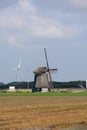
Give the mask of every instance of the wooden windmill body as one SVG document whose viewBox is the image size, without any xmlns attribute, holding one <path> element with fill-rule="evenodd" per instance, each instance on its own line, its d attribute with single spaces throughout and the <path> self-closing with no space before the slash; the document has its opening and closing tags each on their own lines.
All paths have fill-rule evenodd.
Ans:
<svg viewBox="0 0 87 130">
<path fill-rule="evenodd" d="M 41 92 L 46 91 L 51 91 L 51 88 L 53 88 L 53 84 L 51 76 L 51 71 L 57 71 L 57 69 L 49 69 L 49 66 L 47 56 L 46 49 L 44 49 L 45 57 L 46 61 L 46 65 L 48 66 L 44 67 L 40 67 L 34 70 L 34 75 L 35 73 L 34 80 L 34 87 L 36 91 L 43 91 Z"/>
</svg>

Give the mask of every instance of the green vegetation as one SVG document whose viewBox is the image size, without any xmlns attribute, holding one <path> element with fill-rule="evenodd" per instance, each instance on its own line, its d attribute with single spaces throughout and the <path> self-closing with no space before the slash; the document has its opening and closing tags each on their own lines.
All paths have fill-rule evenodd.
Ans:
<svg viewBox="0 0 87 130">
<path fill-rule="evenodd" d="M 78 80 L 80 81 L 76 81 L 64 82 L 53 82 L 54 86 L 54 88 L 83 88 L 81 87 L 86 88 L 86 81 L 82 81 Z"/>
<path fill-rule="evenodd" d="M 34 93 L 30 92 L 0 92 L 0 96 L 87 96 L 87 91 L 83 92 L 74 92 L 76 93 L 70 92 L 43 92 L 45 93 L 37 92 Z"/>
<path fill-rule="evenodd" d="M 82 81 L 78 80 L 80 81 L 76 81 L 64 82 L 58 82 L 54 81 L 53 84 L 54 88 L 81 88 L 81 87 L 85 88 L 86 86 L 86 81 Z M 33 81 L 31 82 L 27 83 L 29 82 L 13 82 L 6 84 L 5 84 L 1 82 L 0 85 L 0 90 L 8 89 L 10 85 L 11 86 L 15 86 L 16 89 L 27 89 L 29 87 L 31 90 L 34 86 L 34 82 Z"/>
<path fill-rule="evenodd" d="M 35 93 L 30 92 L 34 86 L 34 82 L 29 82 L 29 84 L 26 82 L 12 82 L 7 84 L 1 83 L 0 86 L 0 97 L 3 96 L 87 96 L 87 91 L 84 91 L 84 89 L 82 90 L 85 92 L 73 92 L 69 89 L 71 89 L 75 88 L 73 89 L 79 88 L 85 88 L 86 84 L 86 82 L 84 81 L 72 81 L 68 82 L 53 82 L 54 87 L 52 91 L 53 92 L 49 92 L 45 93 L 44 91 L 44 93 L 38 92 L 33 92 Z M 15 86 L 16 90 L 16 92 L 11 92 L 7 91 L 9 87 L 10 86 Z M 28 88 L 28 84 L 29 86 L 29 91 Z M 61 92 L 60 90 L 61 88 Z M 55 91 L 54 93 L 53 91 L 54 91 Z"/>
<path fill-rule="evenodd" d="M 30 88 L 32 88 L 34 86 L 34 82 L 28 82 L 30 83 L 26 82 L 10 82 L 12 83 L 3 84 L 5 83 L 0 83 L 0 90 L 4 90 L 9 88 L 9 86 L 15 86 L 16 89 L 27 89 L 29 87 Z M 28 86 L 28 85 L 29 85 L 30 86 Z"/>
</svg>

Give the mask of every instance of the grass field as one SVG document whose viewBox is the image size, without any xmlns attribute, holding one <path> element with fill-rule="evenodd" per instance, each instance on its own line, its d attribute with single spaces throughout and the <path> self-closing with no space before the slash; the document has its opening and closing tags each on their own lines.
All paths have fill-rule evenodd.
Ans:
<svg viewBox="0 0 87 130">
<path fill-rule="evenodd" d="M 82 124 L 82 125 L 87 124 L 87 94 L 86 92 L 78 93 L 59 93 L 55 92 L 47 93 L 27 93 L 23 92 L 25 93 L 0 93 L 0 130 L 20 130 L 18 129 L 24 130 L 22 129 L 26 130 L 26 128 L 48 128 L 52 130 L 60 130 L 60 128 Z"/>
<path fill-rule="evenodd" d="M 38 92 L 33 93 L 31 92 L 0 92 L 0 96 L 87 96 L 87 91 L 83 91 L 85 92 L 74 92 L 76 93 L 70 92 L 42 92 L 44 93 Z"/>
</svg>

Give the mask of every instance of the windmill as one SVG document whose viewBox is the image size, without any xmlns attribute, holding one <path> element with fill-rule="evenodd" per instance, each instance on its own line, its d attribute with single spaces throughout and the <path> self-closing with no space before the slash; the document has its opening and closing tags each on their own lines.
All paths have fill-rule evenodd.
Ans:
<svg viewBox="0 0 87 130">
<path fill-rule="evenodd" d="M 21 71 L 21 64 L 22 58 L 20 58 L 18 63 L 17 67 L 16 67 L 12 69 L 16 71 L 16 79 L 18 83 L 20 79 L 20 75 L 21 76 L 23 80 L 23 75 Z"/>
<path fill-rule="evenodd" d="M 36 91 L 40 90 L 38 91 L 40 91 L 45 88 L 46 89 L 49 91 L 51 91 L 51 88 L 53 88 L 53 83 L 51 75 L 51 72 L 57 71 L 56 67 L 55 69 L 50 69 L 48 62 L 47 53 L 46 52 L 46 48 L 44 48 L 44 51 L 46 63 L 46 67 L 40 67 L 34 70 L 34 75 L 35 73 L 34 80 L 34 86 Z"/>
</svg>

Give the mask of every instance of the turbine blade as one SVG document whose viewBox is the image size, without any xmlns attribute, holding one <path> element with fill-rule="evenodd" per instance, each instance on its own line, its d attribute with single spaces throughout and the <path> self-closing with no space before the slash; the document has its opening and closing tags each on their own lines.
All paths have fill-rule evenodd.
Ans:
<svg viewBox="0 0 87 130">
<path fill-rule="evenodd" d="M 21 67 L 21 61 L 22 59 L 20 57 L 19 62 L 17 68 L 18 69 L 22 68 Z"/>
<path fill-rule="evenodd" d="M 17 68 L 12 68 L 12 70 L 17 70 Z"/>
</svg>

